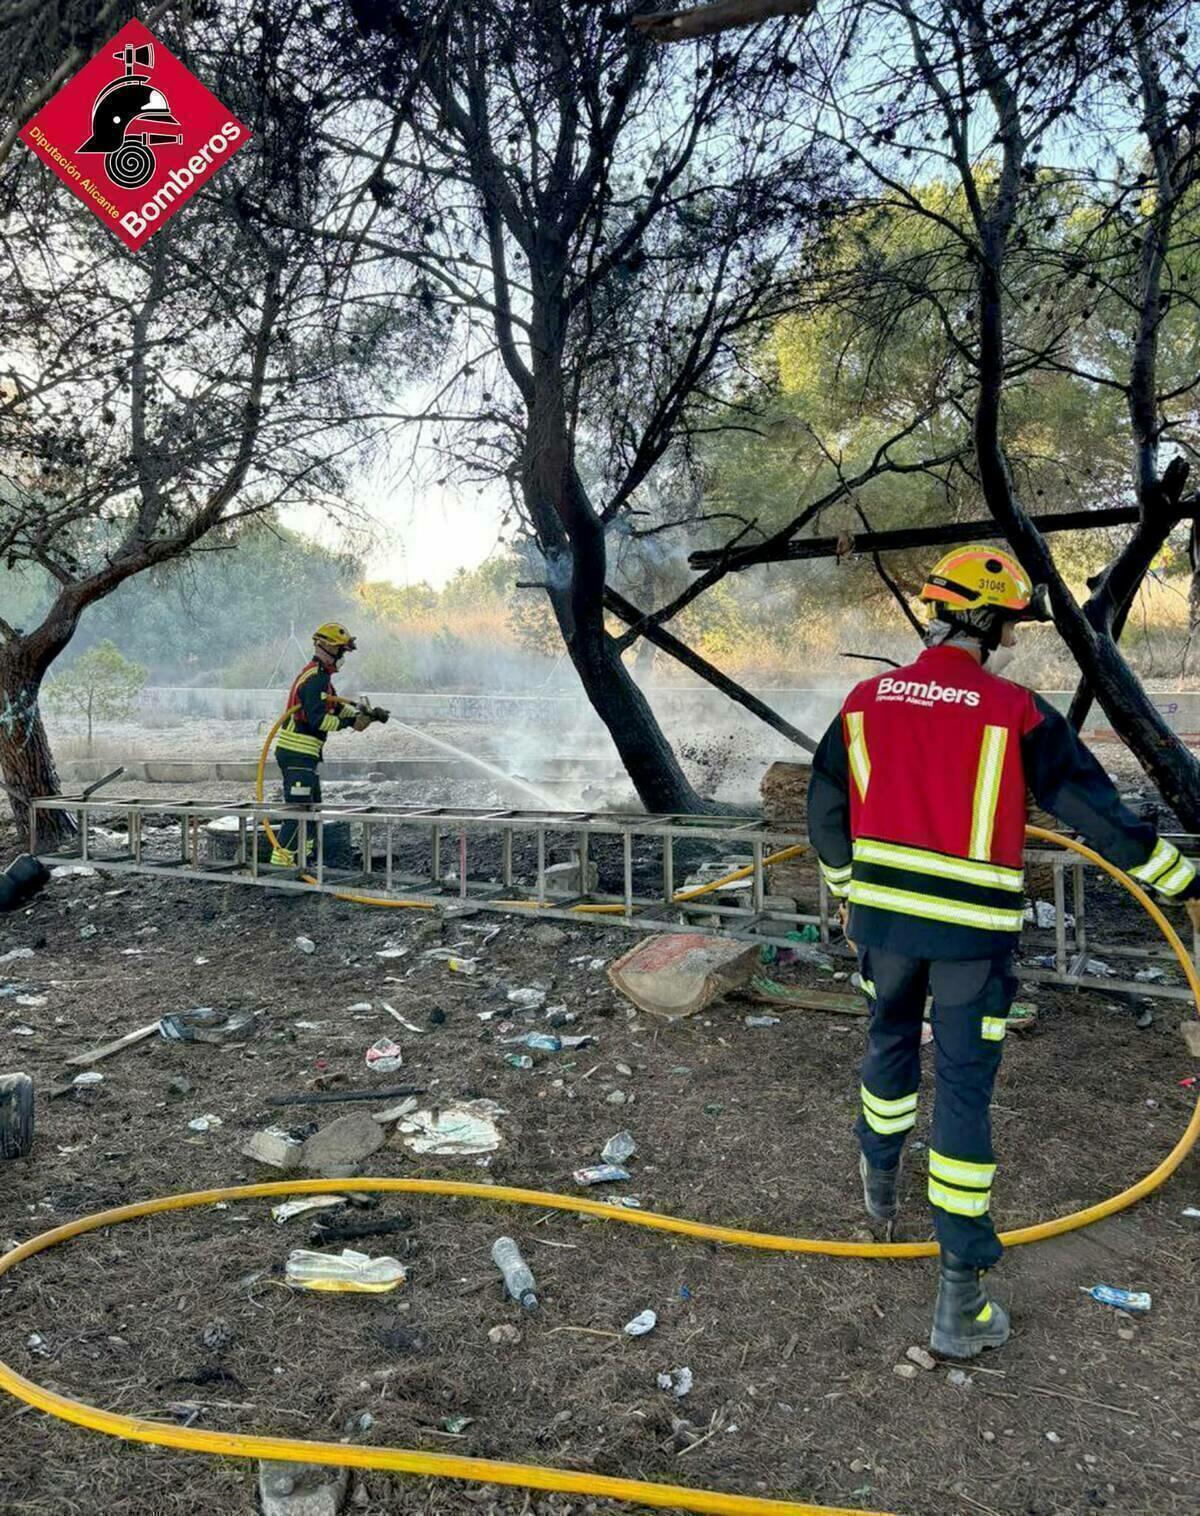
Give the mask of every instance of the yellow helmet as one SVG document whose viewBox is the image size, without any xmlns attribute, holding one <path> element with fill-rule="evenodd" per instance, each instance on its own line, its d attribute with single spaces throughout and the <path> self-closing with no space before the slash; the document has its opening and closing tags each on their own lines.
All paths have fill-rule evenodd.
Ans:
<svg viewBox="0 0 1200 1516">
<path fill-rule="evenodd" d="M 970 617 L 972 612 L 997 611 L 1001 620 L 1049 619 L 1044 587 L 1034 588 L 1028 575 L 1014 556 L 1007 550 L 979 544 L 969 544 L 947 552 L 933 568 L 921 592 L 921 600 L 934 605 L 939 615 L 948 613 Z"/>
<path fill-rule="evenodd" d="M 312 636 L 315 645 L 336 656 L 356 649 L 356 641 L 345 626 L 339 623 L 327 622 L 318 627 Z"/>
</svg>

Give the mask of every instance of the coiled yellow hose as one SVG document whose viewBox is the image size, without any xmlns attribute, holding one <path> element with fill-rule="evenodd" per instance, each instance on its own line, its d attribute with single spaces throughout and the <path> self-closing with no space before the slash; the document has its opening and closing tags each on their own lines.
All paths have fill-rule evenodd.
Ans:
<svg viewBox="0 0 1200 1516">
<path fill-rule="evenodd" d="M 887 1516 L 883 1513 L 675 1486 L 550 1467 L 397 1448 L 378 1448 L 188 1428 L 107 1411 L 39 1386 L 0 1361 L 0 1387 L 27 1404 L 69 1422 L 127 1440 L 233 1457 L 305 1462 L 474 1481 L 613 1499 L 647 1506 L 672 1507 L 719 1516 Z M 338 1181 L 341 1190 L 453 1196 L 559 1210 L 709 1241 L 782 1252 L 870 1258 L 911 1258 L 935 1255 L 937 1243 L 867 1243 L 766 1234 L 613 1206 L 582 1197 L 470 1182 L 422 1179 L 366 1178 Z M 0 1277 L 37 1253 L 97 1229 L 166 1212 L 252 1198 L 317 1193 L 328 1189 L 327 1179 L 277 1181 L 161 1197 L 87 1216 L 36 1236 L 0 1257 Z M 1078 1229 L 1126 1208 L 1164 1184 L 1200 1137 L 1200 1100 L 1172 1151 L 1146 1176 L 1117 1195 L 1069 1215 L 1000 1235 L 1006 1247 L 1026 1244 Z M 1155 922 L 1177 958 L 1200 1012 L 1200 980 L 1190 957 L 1168 920 L 1140 886 L 1081 842 L 1038 828 L 1026 827 L 1029 837 L 1064 846 L 1102 868 L 1134 896 Z"/>
</svg>

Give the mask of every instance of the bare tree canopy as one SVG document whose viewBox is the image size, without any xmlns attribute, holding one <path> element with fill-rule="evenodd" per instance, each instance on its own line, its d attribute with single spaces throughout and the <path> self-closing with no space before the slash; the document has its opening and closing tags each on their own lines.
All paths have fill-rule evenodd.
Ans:
<svg viewBox="0 0 1200 1516">
<path fill-rule="evenodd" d="M 663 11 L 631 17 L 631 25 L 644 34 L 660 42 L 678 41 L 705 36 L 783 16 L 807 17 L 815 11 L 817 0 L 714 0 L 710 3 L 676 11 Z"/>
</svg>

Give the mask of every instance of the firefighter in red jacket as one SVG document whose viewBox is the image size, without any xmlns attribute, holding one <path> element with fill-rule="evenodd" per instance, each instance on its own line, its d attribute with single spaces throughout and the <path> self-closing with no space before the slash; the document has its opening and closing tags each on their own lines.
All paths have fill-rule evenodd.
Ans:
<svg viewBox="0 0 1200 1516">
<path fill-rule="evenodd" d="M 928 1158 L 928 1190 L 940 1251 L 941 1271 L 930 1341 L 936 1353 L 965 1358 L 1005 1342 L 1011 1329 L 1004 1309 L 988 1297 L 979 1278 L 1003 1253 L 989 1213 L 995 1168 L 988 1111 L 1017 980 L 1012 969 L 1024 907 L 1022 864 L 1027 788 L 1036 801 L 1134 878 L 1169 899 L 1194 902 L 1200 891 L 1193 864 L 1124 807 L 1106 774 L 1060 714 L 1036 694 L 997 675 L 1012 655 L 1017 622 L 1047 619 L 1044 589 L 1035 592 L 1019 563 L 1006 551 L 972 544 L 949 552 L 931 572 L 921 597 L 935 608 L 925 650 L 913 664 L 866 680 L 852 690 L 814 755 L 808 802 L 808 831 L 829 889 L 849 905 L 847 936 L 856 945 L 864 988 L 873 1001 L 868 1046 L 861 1072 L 860 1166 L 866 1210 L 875 1220 L 894 1220 L 902 1146 L 916 1119 L 920 1078 L 920 1034 L 927 991 L 932 994 L 936 1094 Z"/>
</svg>

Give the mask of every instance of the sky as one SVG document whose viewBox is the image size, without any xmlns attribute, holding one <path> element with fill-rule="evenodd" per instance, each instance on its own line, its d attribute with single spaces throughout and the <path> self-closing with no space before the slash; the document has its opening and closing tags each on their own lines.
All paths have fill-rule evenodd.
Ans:
<svg viewBox="0 0 1200 1516">
<path fill-rule="evenodd" d="M 401 586 L 426 582 L 435 589 L 441 588 L 459 568 L 473 569 L 489 558 L 499 545 L 502 515 L 506 496 L 498 485 L 479 495 L 476 489 L 376 480 L 364 481 L 355 493 L 355 503 L 373 519 L 375 544 L 365 555 L 367 580 L 389 580 Z M 284 511 L 285 524 L 330 548 L 344 548 L 348 543 L 342 527 L 314 509 Z"/>
</svg>

